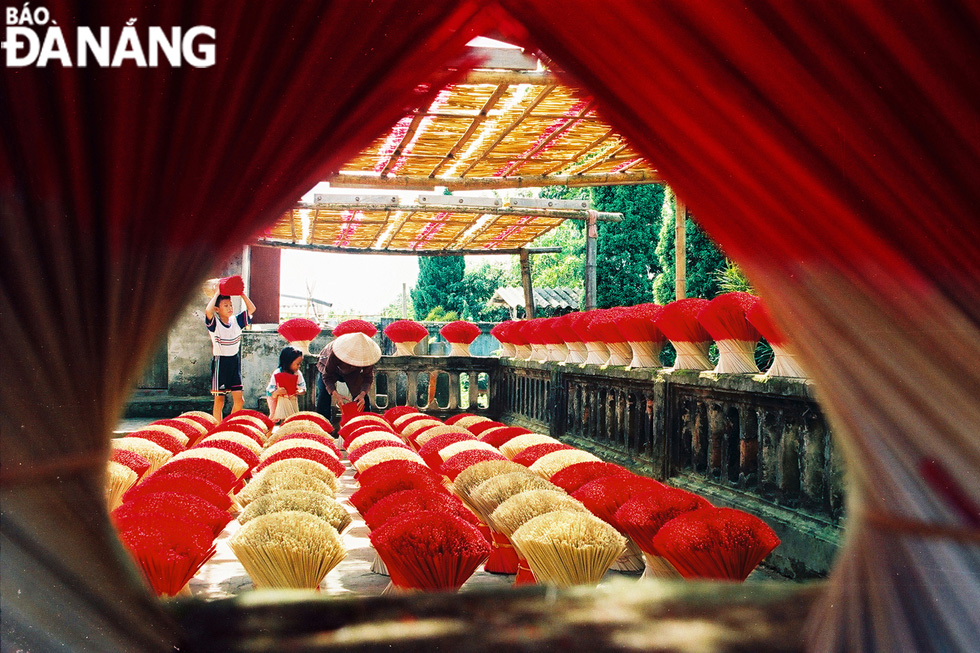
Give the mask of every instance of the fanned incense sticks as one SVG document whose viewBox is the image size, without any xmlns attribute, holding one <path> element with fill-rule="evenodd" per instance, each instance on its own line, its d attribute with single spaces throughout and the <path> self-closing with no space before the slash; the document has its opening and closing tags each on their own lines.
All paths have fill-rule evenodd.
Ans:
<svg viewBox="0 0 980 653">
<path fill-rule="evenodd" d="M 746 313 L 746 318 L 757 329 L 770 345 L 773 353 L 773 360 L 765 375 L 773 377 L 808 378 L 807 374 L 798 363 L 791 345 L 775 323 L 768 309 L 760 299 Z"/>
<path fill-rule="evenodd" d="M 450 356 L 470 356 L 469 347 L 472 342 L 480 335 L 481 331 L 478 326 L 470 322 L 460 320 L 449 323 L 440 329 L 440 333 L 451 346 Z"/>
<path fill-rule="evenodd" d="M 270 464 L 260 472 L 254 475 L 249 484 L 257 483 L 265 476 L 281 472 L 292 472 L 302 475 L 314 477 L 322 481 L 328 486 L 330 495 L 335 495 L 339 485 L 337 478 L 332 471 L 323 465 L 314 461 L 300 458 L 290 458 L 281 460 Z"/>
<path fill-rule="evenodd" d="M 412 476 L 424 476 L 439 484 L 443 483 L 441 477 L 421 462 L 399 459 L 382 462 L 360 473 L 359 480 L 362 487 L 370 486 L 379 480 L 391 476 L 399 477 Z"/>
<path fill-rule="evenodd" d="M 549 354 L 544 334 L 539 330 L 538 326 L 545 318 L 537 318 L 526 320 L 521 327 L 521 332 L 528 343 L 530 348 L 530 355 L 528 359 L 534 361 L 545 362 L 549 360 Z"/>
<path fill-rule="evenodd" d="M 205 525 L 192 520 L 169 517 L 158 517 L 152 520 L 140 518 L 128 520 L 118 524 L 120 540 L 129 551 L 144 576 L 158 596 L 175 596 L 197 572 L 215 553 L 211 530 Z"/>
<path fill-rule="evenodd" d="M 455 421 L 446 420 L 446 424 L 457 426 L 468 429 L 471 426 L 479 422 L 493 421 L 486 417 L 477 415 L 464 414 L 466 415 L 459 416 Z"/>
<path fill-rule="evenodd" d="M 654 538 L 653 543 L 657 553 L 667 559 L 684 578 L 707 578 L 740 581 L 745 580 L 751 572 L 780 542 L 774 532 L 760 519 L 743 511 L 727 508 L 705 508 L 682 514 L 664 525 Z"/>
<path fill-rule="evenodd" d="M 531 434 L 530 430 L 523 427 L 505 427 L 503 428 L 496 428 L 489 430 L 481 435 L 479 439 L 498 448 L 510 440 L 520 435 Z"/>
<path fill-rule="evenodd" d="M 558 440 L 544 434 L 530 433 L 531 434 L 520 435 L 509 440 L 500 446 L 500 451 L 509 459 L 513 460 L 513 458 L 527 448 L 534 445 L 548 443 L 558 443 Z"/>
<path fill-rule="evenodd" d="M 388 325 L 384 330 L 384 334 L 395 344 L 396 350 L 396 355 L 405 356 L 410 356 L 414 355 L 414 350 L 418 343 L 428 337 L 428 330 L 422 325 L 417 322 L 410 320 L 398 320 Z"/>
<path fill-rule="evenodd" d="M 617 316 L 615 322 L 617 328 L 625 338 L 632 350 L 632 358 L 628 365 L 631 368 L 657 368 L 661 367 L 659 355 L 666 338 L 654 322 L 663 308 L 655 304 L 641 304 L 636 306 L 622 309 Z"/>
<path fill-rule="evenodd" d="M 535 322 L 535 329 L 539 339 L 545 346 L 548 356 L 548 361 L 559 362 L 564 362 L 568 356 L 569 350 L 562 337 L 557 333 L 553 327 L 556 318 L 546 318 Z"/>
<path fill-rule="evenodd" d="M 305 355 L 309 355 L 309 344 L 313 340 L 320 334 L 321 330 L 319 326 L 311 320 L 304 318 L 294 318 L 281 323 L 276 331 L 285 338 L 289 344 L 297 349 Z"/>
<path fill-rule="evenodd" d="M 268 416 L 256 410 L 250 409 L 242 409 L 237 412 L 230 415 L 225 421 L 229 421 L 241 418 L 247 418 L 257 420 L 257 423 L 264 428 L 266 432 L 272 429 L 274 423 Z"/>
<path fill-rule="evenodd" d="M 203 458 L 216 461 L 229 469 L 240 479 L 249 469 L 248 464 L 243 460 L 237 456 L 223 449 L 219 449 L 214 447 L 207 447 L 197 446 L 173 456 L 172 460 L 181 460 L 187 458 Z"/>
<path fill-rule="evenodd" d="M 443 425 L 435 425 L 415 432 L 411 438 L 417 446 L 421 448 L 427 444 L 433 439 L 444 434 L 451 433 L 470 437 L 465 439 L 478 439 L 468 429 L 455 425 Z"/>
<path fill-rule="evenodd" d="M 363 486 L 352 494 L 349 500 L 362 516 L 367 514 L 370 509 L 380 500 L 392 494 L 408 490 L 428 490 L 445 493 L 446 489 L 441 483 L 425 476 L 415 475 L 411 476 L 390 476 L 377 479 L 370 485 Z"/>
<path fill-rule="evenodd" d="M 472 424 L 467 427 L 467 430 L 475 436 L 479 437 L 484 432 L 492 428 L 501 427 L 505 427 L 506 425 L 500 422 L 494 421 L 483 421 Z"/>
<path fill-rule="evenodd" d="M 555 474 L 559 471 L 569 466 L 580 462 L 595 461 L 600 461 L 600 459 L 594 455 L 584 451 L 576 449 L 564 449 L 551 452 L 540 457 L 531 464 L 529 470 L 549 480 Z M 538 446 L 548 446 L 546 445 L 535 445 Z"/>
<path fill-rule="evenodd" d="M 462 502 L 458 497 L 442 491 L 419 489 L 411 489 L 397 492 L 389 495 L 379 500 L 363 515 L 365 523 L 371 531 L 379 528 L 392 519 L 406 513 L 429 511 L 438 512 L 452 515 L 475 526 L 479 523 L 477 518 Z"/>
<path fill-rule="evenodd" d="M 454 516 L 432 511 L 406 514 L 393 519 L 370 534 L 371 542 L 385 563 L 394 585 L 404 589 L 420 589 L 432 591 L 457 591 L 490 554 L 490 546 L 477 529 L 470 524 Z"/>
<path fill-rule="evenodd" d="M 198 443 L 207 446 L 211 443 L 218 441 L 227 441 L 232 442 L 244 447 L 257 456 L 261 453 L 262 447 L 253 439 L 248 436 L 238 432 L 230 431 L 222 431 L 207 436 Z"/>
<path fill-rule="evenodd" d="M 502 454 L 492 451 L 476 449 L 463 451 L 444 461 L 440 468 L 440 472 L 451 481 L 454 481 L 457 476 L 464 470 L 470 466 L 480 462 L 491 460 L 506 460 Z"/>
<path fill-rule="evenodd" d="M 111 455 L 111 461 L 124 465 L 136 473 L 136 481 L 137 483 L 150 468 L 150 462 L 144 457 L 137 453 L 123 449 L 113 449 Z"/>
<path fill-rule="evenodd" d="M 386 439 L 380 439 L 367 442 L 353 451 L 349 451 L 348 456 L 349 461 L 354 464 L 363 456 L 377 449 L 391 447 L 411 450 L 410 446 L 399 440 L 395 441 Z"/>
<path fill-rule="evenodd" d="M 356 451 L 360 447 L 374 441 L 386 441 L 395 443 L 398 445 L 404 445 L 404 441 L 395 434 L 383 431 L 370 431 L 359 435 L 345 445 L 349 453 Z"/>
<path fill-rule="evenodd" d="M 346 555 L 337 531 L 325 521 L 311 514 L 295 511 L 283 511 L 256 517 L 244 525 L 229 541 L 229 546 L 245 568 L 256 587 L 315 589 L 323 579 Z"/>
<path fill-rule="evenodd" d="M 129 433 L 126 437 L 146 439 L 166 449 L 171 455 L 175 455 L 185 450 L 184 446 L 176 436 L 163 430 L 158 430 L 142 429 Z"/>
<path fill-rule="evenodd" d="M 148 494 L 160 492 L 176 492 L 193 494 L 202 498 L 211 503 L 221 510 L 227 510 L 231 505 L 231 499 L 226 492 L 209 480 L 190 474 L 174 473 L 151 476 L 125 493 L 123 497 L 123 503 L 135 500 L 138 496 Z"/>
<path fill-rule="evenodd" d="M 564 362 L 571 364 L 585 363 L 588 357 L 588 350 L 585 343 L 572 327 L 572 322 L 578 314 L 571 313 L 558 317 L 551 320 L 551 330 L 561 339 L 567 350 L 567 354 Z"/>
<path fill-rule="evenodd" d="M 182 460 L 170 461 L 163 465 L 156 473 L 161 477 L 172 474 L 183 474 L 195 476 L 205 479 L 217 486 L 220 490 L 226 493 L 230 492 L 239 481 L 233 472 L 223 465 L 213 460 L 202 458 L 187 458 Z"/>
<path fill-rule="evenodd" d="M 120 449 L 130 451 L 140 455 L 150 462 L 150 467 L 147 473 L 152 473 L 158 469 L 173 456 L 169 451 L 157 444 L 149 440 L 141 438 L 124 437 L 122 438 L 113 438 L 110 442 L 113 449 Z"/>
<path fill-rule="evenodd" d="M 276 443 L 292 441 L 292 440 L 311 441 L 316 442 L 324 446 L 333 451 L 338 459 L 341 457 L 341 453 L 332 438 L 318 433 L 299 432 L 288 434 L 278 439 Z"/>
<path fill-rule="evenodd" d="M 439 451 L 439 455 L 444 462 L 456 455 L 465 451 L 480 450 L 490 452 L 495 454 L 499 454 L 498 450 L 493 446 L 475 439 L 465 440 L 458 442 L 449 444 Z"/>
<path fill-rule="evenodd" d="M 335 338 L 350 333 L 362 333 L 372 339 L 377 333 L 377 328 L 371 323 L 364 320 L 356 319 L 349 319 L 340 323 L 333 329 L 332 333 Z"/>
<path fill-rule="evenodd" d="M 586 347 L 587 353 L 585 363 L 589 364 L 604 365 L 609 361 L 610 353 L 606 346 L 590 329 L 590 322 L 599 314 L 595 310 L 574 314 L 570 314 L 569 325 Z"/>
<path fill-rule="evenodd" d="M 568 587 L 576 585 L 596 585 L 613 563 L 625 549 L 625 538 L 609 525 L 588 513 L 559 510 L 540 515 L 526 522 L 514 532 L 511 539 L 526 558 L 538 582 L 553 584 L 559 587 Z"/>
<path fill-rule="evenodd" d="M 546 442 L 528 447 L 512 458 L 513 462 L 529 467 L 543 456 L 557 451 L 568 450 L 574 450 L 574 447 L 560 442 Z"/>
<path fill-rule="evenodd" d="M 240 434 L 250 438 L 261 447 L 265 445 L 267 441 L 261 429 L 253 424 L 249 423 L 227 423 L 217 426 L 206 435 L 212 435 L 221 433 L 232 432 Z"/>
<path fill-rule="evenodd" d="M 201 435 L 207 432 L 208 429 L 195 421 L 191 420 L 175 419 L 161 419 L 153 422 L 144 428 L 150 428 L 167 427 L 170 429 L 175 429 L 181 433 L 178 438 L 185 447 L 193 445 L 195 440 L 200 439 Z M 176 435 L 172 430 L 167 432 Z"/>
<path fill-rule="evenodd" d="M 481 519 L 488 523 L 489 516 L 498 505 L 510 497 L 525 491 L 541 489 L 557 490 L 556 486 L 544 479 L 525 470 L 526 471 L 506 474 L 493 477 L 485 481 L 469 492 L 469 501 L 476 509 Z"/>
<path fill-rule="evenodd" d="M 372 451 L 359 458 L 354 466 L 360 474 L 373 466 L 386 461 L 395 460 L 406 460 L 424 464 L 424 462 L 418 454 L 410 450 L 391 447 L 386 447 Z"/>
<path fill-rule="evenodd" d="M 324 466 L 338 478 L 343 474 L 346 469 L 342 463 L 334 457 L 334 453 L 308 446 L 285 449 L 265 459 L 259 466 L 255 468 L 256 472 L 261 471 L 266 467 L 277 461 L 292 458 L 303 458 L 317 462 Z"/>
<path fill-rule="evenodd" d="M 122 504 L 123 496 L 129 489 L 135 485 L 138 479 L 138 474 L 129 467 L 117 462 L 109 461 L 107 465 L 105 477 L 105 496 L 107 509 L 111 511 Z"/>
<path fill-rule="evenodd" d="M 221 438 L 215 438 L 192 448 L 192 450 L 203 449 L 217 449 L 225 451 L 232 454 L 243 461 L 247 467 L 246 472 L 255 467 L 259 461 L 259 456 L 252 451 L 249 447 L 229 439 Z"/>
<path fill-rule="evenodd" d="M 462 471 L 453 481 L 453 491 L 462 498 L 468 501 L 472 491 L 491 478 L 510 473 L 528 473 L 527 469 L 511 461 L 505 460 L 489 460 L 476 463 Z"/>
<path fill-rule="evenodd" d="M 510 329 L 514 323 L 513 321 L 505 321 L 496 325 L 490 330 L 490 334 L 502 345 L 499 351 L 499 356 L 503 358 L 513 358 L 516 353 L 516 348 L 514 343 L 511 339 L 509 333 Z"/>
<path fill-rule="evenodd" d="M 329 485 L 320 479 L 297 470 L 284 470 L 257 477 L 247 484 L 243 490 L 235 497 L 244 508 L 262 496 L 278 493 L 289 490 L 302 490 L 314 492 L 326 496 L 333 497 L 334 492 Z"/>
<path fill-rule="evenodd" d="M 660 313 L 655 319 L 655 323 L 675 348 L 677 354 L 673 370 L 708 370 L 713 367 L 708 359 L 708 350 L 711 340 L 710 335 L 698 321 L 697 316 L 707 304 L 707 300 L 696 298 L 687 298 L 673 301 L 664 306 Z"/>
<path fill-rule="evenodd" d="M 664 488 L 636 495 L 617 509 L 614 515 L 616 526 L 632 540 L 643 551 L 646 569 L 643 577 L 676 577 L 680 575 L 671 563 L 657 553 L 653 540 L 663 525 L 680 515 L 698 509 L 712 507 L 708 501 L 692 493 L 666 486 Z"/>
<path fill-rule="evenodd" d="M 468 433 L 450 432 L 437 435 L 429 439 L 418 449 L 418 453 L 429 467 L 438 472 L 443 460 L 440 454 L 440 450 L 449 445 L 463 441 L 476 441 L 475 437 Z"/>
<path fill-rule="evenodd" d="M 280 428 L 289 424 L 297 423 L 301 420 L 309 421 L 316 425 L 321 429 L 328 434 L 333 433 L 333 428 L 329 421 L 319 414 L 313 411 L 300 411 L 295 414 L 284 421 Z"/>
<path fill-rule="evenodd" d="M 397 418 L 405 415 L 416 414 L 421 414 L 417 408 L 406 406 L 396 406 L 386 410 L 383 414 L 383 419 L 391 423 Z"/>
<path fill-rule="evenodd" d="M 571 465 L 554 474 L 549 480 L 571 494 L 589 482 L 607 476 L 619 474 L 632 474 L 626 468 L 612 463 L 597 461 L 590 461 Z"/>
<path fill-rule="evenodd" d="M 719 353 L 719 360 L 713 371 L 717 373 L 758 374 L 759 370 L 755 361 L 754 352 L 762 334 L 746 319 L 746 312 L 759 302 L 755 296 L 744 292 L 731 292 L 714 297 L 698 314 L 699 321 L 715 340 Z"/>
<path fill-rule="evenodd" d="M 518 360 L 530 360 L 532 355 L 532 349 L 525 332 L 527 327 L 528 321 L 517 321 L 512 324 L 505 333 L 513 344 L 515 349 L 514 358 Z"/>
<path fill-rule="evenodd" d="M 181 423 L 184 427 L 183 432 L 188 435 L 188 441 L 184 446 L 192 446 L 198 441 L 209 433 L 212 427 L 210 421 L 206 424 L 201 420 L 194 417 L 179 416 L 171 420 L 163 420 L 168 423 L 172 422 Z"/>
<path fill-rule="evenodd" d="M 194 494 L 171 491 L 140 494 L 111 512 L 114 523 L 134 519 L 152 520 L 162 516 L 182 519 L 186 516 L 207 526 L 211 531 L 213 537 L 217 537 L 233 517 L 225 510 L 220 509 L 210 502 Z"/>
<path fill-rule="evenodd" d="M 284 490 L 263 495 L 252 501 L 238 517 L 238 523 L 243 524 L 263 515 L 286 511 L 295 511 L 307 513 L 322 519 L 332 526 L 338 533 L 342 533 L 352 522 L 352 517 L 342 505 L 334 498 L 318 492 L 303 490 Z"/>
</svg>

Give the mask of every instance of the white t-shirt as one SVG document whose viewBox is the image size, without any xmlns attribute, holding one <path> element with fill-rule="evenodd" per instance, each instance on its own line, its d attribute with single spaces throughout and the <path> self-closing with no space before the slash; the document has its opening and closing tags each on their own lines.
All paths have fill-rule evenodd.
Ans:
<svg viewBox="0 0 980 653">
<path fill-rule="evenodd" d="M 215 312 L 209 321 L 205 315 L 205 323 L 212 341 L 212 356 L 233 356 L 239 353 L 242 332 L 242 328 L 250 324 L 250 316 L 244 311 L 239 314 L 228 324 L 223 324 Z"/>
</svg>

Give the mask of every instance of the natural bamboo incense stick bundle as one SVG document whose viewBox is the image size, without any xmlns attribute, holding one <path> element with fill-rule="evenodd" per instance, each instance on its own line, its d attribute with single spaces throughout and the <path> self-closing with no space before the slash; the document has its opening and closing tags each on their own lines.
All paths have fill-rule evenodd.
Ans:
<svg viewBox="0 0 980 653">
<path fill-rule="evenodd" d="M 406 449 L 402 449 L 391 447 L 377 449 L 366 454 L 358 459 L 354 466 L 361 474 L 371 467 L 380 463 L 392 460 L 404 460 L 416 462 L 425 465 L 422 459 L 416 452 Z"/>
<path fill-rule="evenodd" d="M 288 471 L 314 477 L 324 482 L 330 488 L 330 494 L 334 496 L 339 486 L 338 480 L 332 471 L 323 465 L 314 461 L 300 458 L 293 458 L 280 460 L 265 467 L 262 471 L 255 474 L 249 483 L 259 482 L 263 476 Z"/>
<path fill-rule="evenodd" d="M 330 449 L 339 460 L 341 456 L 341 453 L 335 442 L 330 436 L 320 433 L 299 432 L 287 434 L 278 439 L 273 444 L 270 437 L 270 445 L 290 441 L 313 441 Z"/>
<path fill-rule="evenodd" d="M 500 446 L 500 450 L 507 458 L 512 459 L 527 448 L 535 445 L 549 443 L 561 443 L 556 439 L 543 434 L 531 433 L 529 434 L 520 435 L 509 440 Z"/>
<path fill-rule="evenodd" d="M 337 531 L 325 521 L 311 514 L 297 511 L 282 511 L 256 517 L 242 526 L 229 541 L 230 548 L 245 568 L 256 587 L 316 589 L 327 574 L 342 561 L 346 553 Z"/>
<path fill-rule="evenodd" d="M 713 371 L 717 373 L 759 374 L 754 353 L 762 334 L 746 319 L 746 312 L 759 301 L 755 296 L 744 292 L 731 292 L 714 297 L 698 314 L 699 321 L 716 342 L 719 353 L 719 360 Z"/>
<path fill-rule="evenodd" d="M 569 449 L 565 450 L 557 450 L 540 457 L 530 465 L 529 470 L 543 477 L 550 480 L 553 475 L 565 468 L 576 463 L 592 461 L 601 462 L 599 458 L 592 454 L 578 449 Z"/>
<path fill-rule="evenodd" d="M 206 436 L 231 432 L 240 434 L 250 438 L 261 447 L 267 443 L 267 439 L 260 428 L 250 423 L 240 423 L 223 424 L 217 426 L 206 434 Z"/>
<path fill-rule="evenodd" d="M 498 452 L 478 449 L 470 449 L 472 450 L 463 451 L 444 461 L 440 468 L 440 472 L 451 482 L 455 480 L 457 476 L 470 466 L 484 461 L 497 460 L 507 460 L 504 456 Z"/>
<path fill-rule="evenodd" d="M 127 491 L 135 485 L 138 479 L 137 473 L 130 468 L 120 463 L 113 461 L 108 461 L 105 476 L 105 492 L 106 506 L 110 512 L 122 504 L 123 496 Z"/>
<path fill-rule="evenodd" d="M 491 478 L 510 473 L 529 473 L 526 468 L 511 461 L 505 460 L 490 460 L 477 463 L 464 470 L 455 478 L 452 488 L 455 494 L 468 502 L 472 491 Z"/>
<path fill-rule="evenodd" d="M 655 324 L 671 343 L 676 351 L 676 359 L 672 370 L 710 370 L 712 366 L 708 358 L 708 350 L 711 340 L 710 335 L 698 321 L 698 315 L 708 302 L 699 298 L 688 298 L 673 301 L 665 305 L 655 320 Z"/>
<path fill-rule="evenodd" d="M 480 415 L 467 415 L 469 414 L 455 417 L 459 418 L 451 421 L 447 418 L 446 424 L 468 429 L 471 426 L 479 422 L 493 421 L 488 418 Z"/>
<path fill-rule="evenodd" d="M 244 524 L 257 517 L 268 514 L 285 511 L 296 511 L 311 514 L 327 522 L 340 534 L 353 523 L 350 513 L 335 499 L 320 492 L 304 490 L 284 490 L 262 495 L 251 502 L 237 518 L 240 524 Z"/>
<path fill-rule="evenodd" d="M 320 479 L 297 470 L 285 470 L 261 475 L 252 480 L 245 487 L 236 497 L 239 503 L 246 508 L 254 501 L 263 496 L 291 490 L 300 490 L 313 492 L 328 497 L 334 497 L 334 492 L 330 486 Z"/>
<path fill-rule="evenodd" d="M 579 585 L 596 585 L 613 563 L 625 549 L 625 538 L 612 527 L 601 520 L 587 513 L 559 510 L 540 515 L 526 522 L 512 534 L 512 538 L 515 544 L 524 555 L 538 582 L 564 587 Z"/>
<path fill-rule="evenodd" d="M 127 434 L 125 437 L 146 439 L 166 449 L 172 456 L 186 450 L 179 437 L 164 430 L 157 430 L 141 429 Z"/>
<path fill-rule="evenodd" d="M 324 466 L 339 478 L 347 468 L 341 462 L 334 457 L 334 453 L 308 446 L 299 446 L 285 449 L 268 457 L 257 466 L 254 471 L 259 472 L 271 464 L 281 460 L 293 458 L 302 458 L 319 463 Z"/>
</svg>

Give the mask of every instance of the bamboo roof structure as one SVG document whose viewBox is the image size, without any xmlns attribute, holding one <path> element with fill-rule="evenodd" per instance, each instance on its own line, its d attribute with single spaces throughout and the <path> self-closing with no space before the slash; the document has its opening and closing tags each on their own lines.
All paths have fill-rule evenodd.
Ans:
<svg viewBox="0 0 980 653">
<path fill-rule="evenodd" d="M 460 190 L 536 187 L 550 185 L 588 186 L 660 182 L 657 171 L 602 119 L 594 98 L 562 83 L 533 59 L 515 50 L 481 49 L 485 68 L 467 73 L 460 82 L 442 88 L 431 103 L 403 117 L 389 132 L 379 137 L 327 180 L 332 187 L 395 190 L 432 190 L 439 186 Z M 510 253 L 524 247 L 566 219 L 585 219 L 585 209 L 572 213 L 538 207 L 507 211 L 502 207 L 473 212 L 430 206 L 399 206 L 394 198 L 391 202 L 345 206 L 326 200 L 310 205 L 299 205 L 280 217 L 259 242 L 268 245 L 338 251 L 380 251 L 394 253 Z"/>
</svg>

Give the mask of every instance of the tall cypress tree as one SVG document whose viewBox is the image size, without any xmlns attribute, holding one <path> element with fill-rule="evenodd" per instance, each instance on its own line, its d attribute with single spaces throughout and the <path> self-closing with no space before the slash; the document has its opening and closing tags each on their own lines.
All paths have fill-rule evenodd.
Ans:
<svg viewBox="0 0 980 653">
<path fill-rule="evenodd" d="M 624 220 L 618 223 L 600 222 L 598 228 L 596 271 L 597 279 L 596 302 L 598 307 L 626 306 L 653 301 L 652 278 L 661 268 L 656 252 L 661 228 L 661 211 L 664 189 L 662 185 L 599 186 L 592 189 L 592 207 L 599 211 L 624 213 Z"/>
<path fill-rule="evenodd" d="M 454 311 L 462 315 L 464 304 L 463 280 L 465 271 L 465 261 L 463 256 L 436 257 L 432 256 L 419 257 L 419 272 L 415 288 L 410 291 L 415 314 L 418 319 L 424 319 L 435 306 L 441 306 L 447 311 Z"/>
<path fill-rule="evenodd" d="M 689 217 L 686 221 L 686 260 L 687 296 L 710 299 L 719 294 L 719 276 L 726 266 L 725 256 L 714 242 Z M 655 299 L 658 304 L 666 304 L 675 299 L 676 290 L 675 245 L 675 234 L 674 230 L 676 205 L 674 193 L 668 188 L 665 194 L 661 210 L 662 224 L 656 251 L 661 271 L 656 277 L 653 284 Z"/>
</svg>

